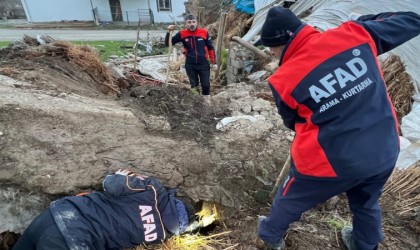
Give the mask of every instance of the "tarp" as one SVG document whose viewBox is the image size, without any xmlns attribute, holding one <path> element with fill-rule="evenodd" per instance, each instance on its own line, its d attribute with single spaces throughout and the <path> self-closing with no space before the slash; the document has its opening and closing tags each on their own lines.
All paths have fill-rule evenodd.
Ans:
<svg viewBox="0 0 420 250">
<path fill-rule="evenodd" d="M 253 0 L 240 0 L 236 3 L 235 8 L 235 9 L 245 13 L 248 14 L 253 14 L 255 13 L 254 2 Z"/>
<path fill-rule="evenodd" d="M 409 145 L 405 140 L 405 147 L 401 147 L 401 152 L 398 159 L 397 163 L 397 167 L 404 169 L 409 167 L 415 164 L 420 160 L 420 102 L 416 101 L 414 104 L 411 112 L 407 115 L 402 118 L 401 130 L 406 140 L 410 142 Z M 413 99 L 420 98 L 420 94 L 419 94 Z M 404 142 L 401 139 L 400 142 Z M 400 144 L 403 146 L 403 143 Z"/>
<path fill-rule="evenodd" d="M 228 124 L 233 123 L 239 120 L 244 119 L 248 120 L 251 122 L 255 122 L 259 120 L 265 120 L 265 117 L 260 115 L 251 116 L 249 115 L 240 115 L 242 116 L 226 117 L 217 123 L 216 128 L 216 129 L 221 130 L 223 130 Z"/>
<path fill-rule="evenodd" d="M 157 79 L 161 81 L 167 81 L 165 73 L 161 73 L 161 71 L 164 71 L 167 67 L 167 62 L 168 56 L 166 55 L 162 55 L 164 56 L 155 56 L 145 57 L 139 62 L 138 67 L 139 70 L 142 74 L 151 76 L 152 78 Z"/>
<path fill-rule="evenodd" d="M 255 12 L 253 22 L 250 29 L 247 34 L 243 37 L 241 38 L 245 40 L 245 41 L 250 42 L 254 37 L 258 35 L 261 29 L 268 11 L 271 7 L 277 4 L 283 4 L 285 0 L 255 0 L 254 3 L 255 8 Z"/>
</svg>

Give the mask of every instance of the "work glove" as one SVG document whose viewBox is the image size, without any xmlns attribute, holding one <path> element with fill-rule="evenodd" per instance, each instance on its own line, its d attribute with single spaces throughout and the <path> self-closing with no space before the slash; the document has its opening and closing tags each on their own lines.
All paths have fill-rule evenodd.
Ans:
<svg viewBox="0 0 420 250">
<path fill-rule="evenodd" d="M 141 180 L 144 180 L 148 178 L 149 177 L 145 175 L 141 175 L 137 174 L 137 175 L 133 172 L 129 170 L 125 170 L 119 169 L 119 170 L 114 173 L 116 174 L 125 176 L 134 177 L 135 177 Z"/>
<path fill-rule="evenodd" d="M 354 21 L 358 20 L 358 19 L 361 15 L 362 14 L 355 13 L 351 13 L 350 15 L 349 13 L 348 20 L 353 20 Z"/>
<path fill-rule="evenodd" d="M 167 27 L 168 31 L 173 31 L 174 30 L 176 26 L 174 25 L 170 25 Z"/>
<path fill-rule="evenodd" d="M 216 71 L 218 68 L 217 64 L 212 64 L 211 67 L 212 70 Z"/>
<path fill-rule="evenodd" d="M 114 173 L 118 175 L 129 176 L 135 176 L 135 172 L 134 174 L 132 171 L 124 169 L 124 170 L 122 169 L 120 169 L 118 170 Z"/>
</svg>

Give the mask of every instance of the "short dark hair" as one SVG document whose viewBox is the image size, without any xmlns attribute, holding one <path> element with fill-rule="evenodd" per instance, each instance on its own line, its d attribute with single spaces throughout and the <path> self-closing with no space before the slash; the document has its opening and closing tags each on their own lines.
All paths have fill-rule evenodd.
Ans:
<svg viewBox="0 0 420 250">
<path fill-rule="evenodd" d="M 190 14 L 187 14 L 184 18 L 185 21 L 190 20 L 197 20 L 197 19 L 194 15 Z"/>
<path fill-rule="evenodd" d="M 185 207 L 186 210 L 188 214 L 189 225 L 193 223 L 194 222 L 196 218 L 196 214 L 194 206 L 192 203 L 190 198 L 184 196 L 180 197 L 179 196 L 175 198 L 182 202 Z"/>
</svg>

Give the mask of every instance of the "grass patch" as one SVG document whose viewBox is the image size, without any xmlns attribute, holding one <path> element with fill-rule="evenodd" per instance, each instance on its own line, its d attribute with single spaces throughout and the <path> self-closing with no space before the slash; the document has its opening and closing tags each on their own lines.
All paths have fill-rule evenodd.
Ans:
<svg viewBox="0 0 420 250">
<path fill-rule="evenodd" d="M 3 41 L 4 42 L 0 41 L 0 49 L 8 46 L 11 42 Z"/>
<path fill-rule="evenodd" d="M 340 231 L 345 225 L 349 224 L 346 220 L 341 217 L 340 216 L 337 211 L 333 211 L 333 212 L 326 214 L 328 215 L 320 220 L 322 221 L 328 225 L 328 227 L 337 231 Z"/>
<path fill-rule="evenodd" d="M 8 23 L 4 21 L 0 21 L 0 28 L 6 28 L 4 29 L 9 28 L 14 28 L 14 25 Z"/>
<path fill-rule="evenodd" d="M 132 22 L 128 25 L 127 23 L 121 23 L 105 23 L 94 27 L 94 29 L 99 30 L 137 30 L 138 26 L 138 22 Z M 172 24 L 174 23 L 159 23 L 151 24 L 145 23 L 147 24 L 142 24 L 140 25 L 140 29 L 141 31 L 150 30 L 166 30 L 168 25 Z"/>
<path fill-rule="evenodd" d="M 79 45 L 87 45 L 95 48 L 99 55 L 102 62 L 103 61 L 104 62 L 108 60 L 111 55 L 115 55 L 120 57 L 134 52 L 133 45 L 134 47 L 135 42 L 131 41 L 73 41 L 72 43 Z"/>
<path fill-rule="evenodd" d="M 116 55 L 120 57 L 128 54 L 129 53 L 134 53 L 133 45 L 134 47 L 135 42 L 131 41 L 72 41 L 71 43 L 78 45 L 87 45 L 93 47 L 98 53 L 102 62 L 106 62 L 109 58 L 109 56 L 114 55 Z M 7 47 L 11 42 L 5 41 L 0 41 L 0 49 L 3 48 Z"/>
<path fill-rule="evenodd" d="M 347 224 L 346 221 L 345 221 L 338 219 L 330 219 L 326 221 L 325 221 L 330 228 L 335 229 L 338 231 L 339 231 Z"/>
<path fill-rule="evenodd" d="M 124 56 L 130 53 L 134 55 L 134 49 L 135 41 L 71 41 L 72 44 L 81 45 L 85 45 L 93 47 L 99 55 L 101 61 L 104 62 L 108 61 L 110 56 L 113 55 L 120 57 Z M 157 47 L 154 45 L 152 53 L 150 55 L 154 55 L 165 54 L 167 53 L 167 47 L 161 48 Z M 140 46 L 138 50 L 138 56 L 148 56 L 149 54 L 146 53 L 144 47 Z M 8 46 L 12 42 L 4 41 L 0 41 L 0 49 Z"/>
<path fill-rule="evenodd" d="M 95 48 L 99 55 L 102 62 L 106 62 L 112 54 L 120 57 L 124 56 L 130 53 L 134 55 L 134 49 L 135 41 L 72 41 L 71 43 L 78 45 L 88 45 Z M 146 52 L 146 47 L 142 46 L 138 46 L 137 56 L 147 56 L 156 55 L 167 54 L 167 48 L 165 47 L 156 46 L 156 43 L 152 47 L 152 52 L 150 53 Z"/>
</svg>

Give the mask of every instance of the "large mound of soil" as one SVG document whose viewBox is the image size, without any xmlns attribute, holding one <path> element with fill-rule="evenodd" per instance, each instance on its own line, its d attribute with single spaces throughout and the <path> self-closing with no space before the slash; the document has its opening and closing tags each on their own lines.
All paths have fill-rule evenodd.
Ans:
<svg viewBox="0 0 420 250">
<path fill-rule="evenodd" d="M 75 61 L 61 45 L 15 45 L 0 52 L 0 187 L 0 204 L 22 205 L 9 193 L 41 197 L 36 204 L 27 203 L 22 209 L 2 211 L 1 226 L 6 218 L 22 218 L 25 213 L 31 213 L 24 221 L 15 220 L 13 227 L 0 229 L 20 232 L 40 210 L 47 205 L 49 200 L 59 196 L 69 195 L 88 189 L 99 189 L 103 175 L 124 167 L 156 177 L 170 187 L 178 188 L 180 194 L 196 202 L 205 200 L 217 203 L 224 221 L 214 228 L 214 232 L 229 230 L 233 231 L 224 240 L 230 244 L 237 244 L 234 249 L 264 249 L 256 237 L 256 215 L 268 213 L 269 203 L 259 203 L 254 198 L 255 191 L 273 183 L 288 154 L 288 150 L 293 134 L 283 126 L 272 103 L 259 98 L 269 91 L 266 85 L 240 83 L 235 86 L 228 86 L 208 100 L 181 87 L 161 85 L 134 85 L 124 90 L 116 89 L 113 80 L 102 79 L 92 72 L 100 72 L 101 66 L 92 69 Z M 306 213 L 300 222 L 293 224 L 286 238 L 288 249 L 342 249 L 338 231 L 341 225 L 351 221 L 345 198 L 340 196 Z M 419 249 L 419 223 L 418 212 L 399 213 L 395 203 L 399 193 L 390 192 L 383 197 L 384 213 L 385 241 L 381 249 Z M 220 129 L 216 129 L 216 125 L 223 117 L 243 115 L 261 115 L 264 119 L 252 122 L 243 118 Z"/>
</svg>

